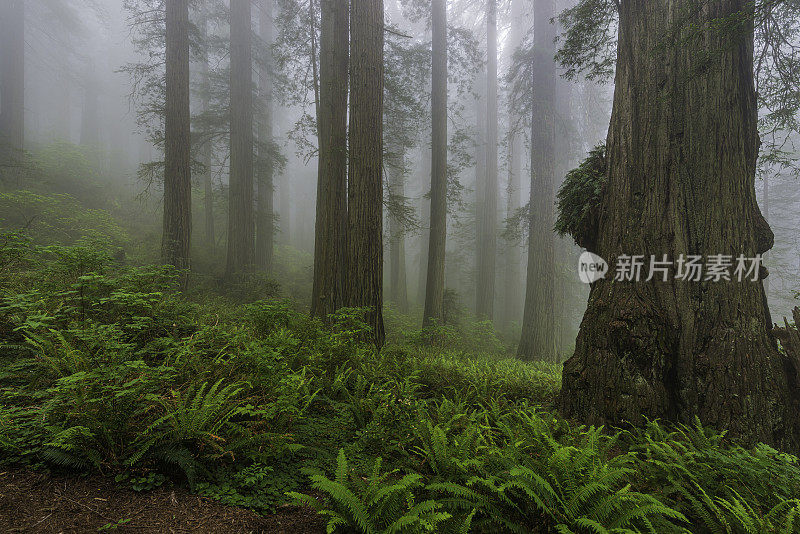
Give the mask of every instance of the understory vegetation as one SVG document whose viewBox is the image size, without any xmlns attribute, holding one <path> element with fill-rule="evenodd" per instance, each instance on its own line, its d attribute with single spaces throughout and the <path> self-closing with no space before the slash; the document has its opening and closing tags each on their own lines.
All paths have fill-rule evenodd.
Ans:
<svg viewBox="0 0 800 534">
<path fill-rule="evenodd" d="M 619 430 L 578 426 L 556 416 L 551 405 L 561 383 L 557 366 L 511 359 L 489 325 L 466 320 L 422 332 L 411 327 L 415 322 L 387 307 L 388 344 L 379 352 L 367 343 L 361 309 L 343 309 L 326 324 L 309 318 L 298 304 L 275 295 L 267 298 L 246 284 L 224 290 L 202 280 L 179 292 L 181 274 L 169 267 L 129 265 L 117 259 L 109 243 L 82 241 L 70 246 L 37 246 L 21 234 L 5 233 L 0 241 L 0 340 L 0 455 L 3 463 L 105 475 L 140 492 L 165 484 L 187 484 L 196 493 L 268 514 L 285 502 L 310 505 L 323 514 L 331 532 L 659 532 L 736 533 L 800 532 L 800 468 L 797 458 L 762 445 L 745 449 L 699 423 L 671 428 L 654 421 L 643 428 Z"/>
</svg>

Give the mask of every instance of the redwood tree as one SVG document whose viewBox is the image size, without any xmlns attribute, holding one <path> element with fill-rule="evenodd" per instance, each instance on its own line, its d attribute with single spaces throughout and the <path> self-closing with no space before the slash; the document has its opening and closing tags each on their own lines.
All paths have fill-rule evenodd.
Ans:
<svg viewBox="0 0 800 534">
<path fill-rule="evenodd" d="M 367 308 L 366 321 L 372 329 L 372 336 L 376 345 L 382 346 L 385 337 L 382 313 L 383 271 L 383 192 L 382 181 L 383 75 L 383 0 L 351 0 L 350 48 L 350 94 L 348 190 L 348 270 L 346 303 L 351 307 Z"/>
<path fill-rule="evenodd" d="M 667 255 L 674 260 L 682 255 L 725 255 L 753 257 L 770 249 L 774 238 L 756 203 L 754 180 L 759 143 L 753 72 L 754 50 L 752 4 L 746 0 L 710 0 L 699 5 L 692 0 L 620 2 L 619 43 L 613 111 L 607 139 L 606 184 L 601 196 L 596 235 L 585 236 L 584 243 L 614 266 L 620 254 Z M 762 281 L 679 281 L 671 270 L 666 282 L 658 275 L 650 281 L 616 282 L 608 277 L 593 284 L 573 356 L 564 364 L 563 387 L 558 402 L 564 414 L 586 423 L 642 423 L 645 417 L 689 422 L 696 414 L 704 424 L 721 428 L 746 441 L 761 441 L 797 451 L 798 441 L 798 373 L 795 365 L 781 357 L 769 332 L 770 322 Z"/>
<path fill-rule="evenodd" d="M 231 275 L 243 272 L 252 267 L 254 256 L 253 177 L 253 138 L 252 95 L 251 0 L 233 0 L 230 7 L 230 57 L 230 161 L 228 233 L 226 274 Z"/>
<path fill-rule="evenodd" d="M 24 30 L 25 14 L 24 0 L 6 0 L 0 4 L 0 155 L 17 152 L 23 149 L 24 139 L 24 106 L 25 34 Z"/>
<path fill-rule="evenodd" d="M 272 63 L 271 47 L 273 39 L 273 0 L 260 0 L 259 27 L 259 36 L 266 50 L 266 65 L 262 65 L 259 71 L 259 96 L 262 100 L 261 104 L 264 108 L 264 115 L 258 125 L 259 149 L 259 157 L 256 206 L 256 222 L 255 262 L 259 268 L 266 272 L 270 272 L 272 268 L 274 245 L 274 188 L 273 183 L 274 159 L 271 154 L 273 130 L 272 119 L 272 82 L 270 70 Z"/>
<path fill-rule="evenodd" d="M 430 215 L 430 231 L 428 245 L 426 287 L 423 326 L 427 326 L 443 320 L 444 283 L 447 203 L 447 21 L 446 0 L 432 0 L 432 90 L 431 101 L 432 117 Z"/>
<path fill-rule="evenodd" d="M 166 0 L 166 77 L 165 132 L 164 146 L 165 150 L 163 228 L 161 256 L 164 263 L 183 269 L 189 268 L 191 224 L 190 124 L 189 53 L 189 17 L 188 0 Z"/>
<path fill-rule="evenodd" d="M 345 304 L 345 294 L 347 243 L 347 131 L 349 0 L 322 0 L 320 5 L 321 11 L 320 40 L 320 81 L 317 123 L 319 151 L 315 233 L 314 271 L 312 294 L 311 315 L 324 318 Z"/>
<path fill-rule="evenodd" d="M 555 29 L 551 21 L 555 13 L 554 0 L 534 0 L 534 29 L 532 97 L 531 164 L 530 217 L 526 294 L 523 318 L 521 339 L 518 348 L 518 355 L 521 359 L 553 361 L 555 357 L 554 311 L 554 290 L 555 274 L 554 251 L 554 203 L 556 74 L 554 56 L 554 45 Z"/>
<path fill-rule="evenodd" d="M 488 0 L 486 13 L 487 23 L 487 36 L 486 111 L 485 177 L 483 181 L 483 193 L 479 210 L 481 216 L 479 225 L 477 267 L 477 289 L 476 312 L 478 317 L 493 319 L 494 311 L 495 275 L 497 248 L 497 191 L 498 173 L 497 94 L 497 9 L 496 0 Z"/>
</svg>

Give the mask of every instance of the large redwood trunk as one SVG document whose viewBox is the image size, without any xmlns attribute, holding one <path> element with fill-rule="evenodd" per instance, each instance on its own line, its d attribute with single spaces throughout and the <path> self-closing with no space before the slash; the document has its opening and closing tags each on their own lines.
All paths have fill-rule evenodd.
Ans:
<svg viewBox="0 0 800 534">
<path fill-rule="evenodd" d="M 259 171 L 257 177 L 255 264 L 264 272 L 271 273 L 274 253 L 274 191 L 273 176 L 274 164 L 270 150 L 273 138 L 272 109 L 273 86 L 270 69 L 272 62 L 271 48 L 273 40 L 273 0 L 260 0 L 259 9 L 259 35 L 268 55 L 268 64 L 259 68 L 259 96 L 264 107 L 264 115 L 258 125 L 259 151 Z"/>
<path fill-rule="evenodd" d="M 383 176 L 382 172 L 383 86 L 383 0 L 351 0 L 350 62 L 350 108 L 349 121 L 348 216 L 348 271 L 346 301 L 349 307 L 367 308 L 366 322 L 372 329 L 372 339 L 378 347 L 382 346 L 385 338 L 382 310 L 383 300 Z"/>
<path fill-rule="evenodd" d="M 232 1 L 230 15 L 231 35 L 230 54 L 231 58 L 230 77 L 230 167 L 228 233 L 226 272 L 228 276 L 244 272 L 252 268 L 254 260 L 254 235 L 255 231 L 253 205 L 254 174 L 253 163 L 252 75 L 252 41 L 251 4 L 250 0 Z"/>
<path fill-rule="evenodd" d="M 347 108 L 348 86 L 348 58 L 349 42 L 348 38 L 349 12 L 348 0 L 321 0 L 320 51 L 320 80 L 318 114 L 319 149 L 315 236 L 314 275 L 312 294 L 311 314 L 324 319 L 345 304 L 347 207 Z"/>
<path fill-rule="evenodd" d="M 445 0 L 432 0 L 432 88 L 431 103 L 432 117 L 430 213 L 430 229 L 428 245 L 425 302 L 423 316 L 423 326 L 427 327 L 443 321 L 443 303 L 445 283 L 445 255 L 447 224 L 447 36 L 447 13 Z"/>
<path fill-rule="evenodd" d="M 518 357 L 525 360 L 555 361 L 554 294 L 555 278 L 554 241 L 555 127 L 556 89 L 556 73 L 553 42 L 555 37 L 555 27 L 550 22 L 555 13 L 554 0 L 534 0 L 534 47 L 532 88 L 533 92 L 531 143 L 531 175 L 529 240 L 526 290 L 521 337 L 518 349 Z"/>
<path fill-rule="evenodd" d="M 698 5 L 692 0 L 622 1 L 614 106 L 608 136 L 608 181 L 603 194 L 595 251 L 609 262 L 611 274 L 592 286 L 587 310 L 578 335 L 575 354 L 565 364 L 559 405 L 565 414 L 586 423 L 641 423 L 644 417 L 686 422 L 696 415 L 706 424 L 726 430 L 747 442 L 761 441 L 797 451 L 798 439 L 797 370 L 780 356 L 768 329 L 770 323 L 762 282 L 686 282 L 674 280 L 674 268 L 666 281 L 613 282 L 616 259 L 620 254 L 667 255 L 672 259 L 691 254 L 707 256 L 718 254 L 752 257 L 771 248 L 773 236 L 755 201 L 754 178 L 758 146 L 756 97 L 753 82 L 753 24 L 714 24 L 745 10 L 748 0 L 710 0 Z"/>
<path fill-rule="evenodd" d="M 189 21 L 188 0 L 166 0 L 166 71 L 165 142 L 164 203 L 162 245 L 162 261 L 181 269 L 188 269 L 190 264 L 191 207 L 190 137 L 189 40 Z M 87 142 L 82 134 L 82 142 Z"/>
</svg>

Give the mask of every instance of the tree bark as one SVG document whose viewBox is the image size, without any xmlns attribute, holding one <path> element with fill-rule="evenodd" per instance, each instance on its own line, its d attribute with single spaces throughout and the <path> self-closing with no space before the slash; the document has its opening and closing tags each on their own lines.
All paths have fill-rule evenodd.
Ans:
<svg viewBox="0 0 800 534">
<path fill-rule="evenodd" d="M 0 68 L 0 155 L 5 159 L 17 159 L 24 146 L 24 118 L 25 36 L 25 9 L 23 0 L 5 0 L 0 8 Z"/>
<path fill-rule="evenodd" d="M 231 29 L 230 106 L 230 167 L 228 232 L 226 276 L 244 272 L 252 268 L 254 257 L 253 176 L 253 132 L 252 109 L 252 51 L 251 0 L 239 0 L 231 3 L 230 20 Z"/>
<path fill-rule="evenodd" d="M 347 302 L 350 307 L 367 308 L 365 320 L 372 329 L 372 339 L 378 347 L 382 346 L 385 337 L 382 313 L 383 271 L 383 188 L 382 184 L 383 70 L 383 0 L 352 0 L 350 43 L 351 56 L 350 88 L 348 196 L 348 255 Z"/>
<path fill-rule="evenodd" d="M 532 110 L 530 219 L 526 294 L 521 337 L 518 349 L 518 357 L 525 360 L 538 360 L 551 361 L 555 359 L 554 317 L 554 220 L 555 100 L 556 71 L 554 60 L 554 47 L 555 27 L 550 22 L 555 13 L 554 0 L 535 0 L 534 10 L 533 104 Z"/>
<path fill-rule="evenodd" d="M 398 308 L 402 312 L 408 312 L 408 301 L 405 262 L 405 246 L 402 223 L 397 217 L 390 215 L 389 220 L 390 243 L 389 248 L 390 259 L 389 274 L 390 299 Z M 404 178 L 402 169 L 404 165 L 404 154 L 398 153 L 397 159 L 399 160 L 395 166 L 389 168 L 389 189 L 392 196 L 399 199 L 404 199 L 405 195 Z M 397 148 L 398 152 L 402 149 Z"/>
<path fill-rule="evenodd" d="M 522 156 L 524 152 L 520 115 L 512 106 L 508 111 L 510 125 L 508 145 L 508 183 L 506 191 L 506 217 L 512 217 L 521 206 L 521 170 Z M 504 324 L 509 327 L 514 321 L 520 321 L 522 313 L 522 302 L 520 289 L 522 282 L 520 272 L 522 261 L 520 246 L 516 241 L 505 241 L 505 267 L 503 292 L 504 296 Z M 509 61 L 513 60 L 513 55 L 521 43 L 524 37 L 526 19 L 522 0 L 512 0 L 511 7 L 512 20 L 507 52 Z"/>
<path fill-rule="evenodd" d="M 443 322 L 443 313 L 445 254 L 447 223 L 447 44 L 447 13 L 445 0 L 432 0 L 432 85 L 431 106 L 432 110 L 431 149 L 430 233 L 428 243 L 426 289 L 423 322 L 424 327 Z"/>
<path fill-rule="evenodd" d="M 204 196 L 203 200 L 204 206 L 204 244 L 208 252 L 213 254 L 216 247 L 215 232 L 214 209 L 213 205 L 214 197 L 211 165 L 212 161 L 212 139 L 204 139 L 200 149 L 201 162 L 204 167 L 203 182 Z M 207 112 L 210 107 L 210 93 L 209 58 L 207 48 L 203 54 L 200 69 L 202 87 L 200 100 L 201 112 Z M 208 33 L 208 17 L 204 15 L 199 23 L 202 41 L 206 44 Z"/>
<path fill-rule="evenodd" d="M 763 187 L 762 191 L 763 195 L 763 205 L 764 209 L 763 214 L 765 220 L 769 225 L 770 213 L 770 202 L 769 179 L 768 173 L 765 173 L 762 178 L 763 182 Z M 769 279 L 768 277 L 763 280 L 764 291 L 768 303 L 769 297 Z M 764 255 L 765 262 L 767 258 L 767 252 Z"/>
<path fill-rule="evenodd" d="M 425 302 L 428 258 L 430 227 L 430 198 L 429 194 L 430 190 L 430 179 L 429 170 L 431 167 L 431 152 L 430 147 L 426 144 L 421 148 L 422 154 L 421 168 L 425 171 L 418 176 L 421 189 L 421 193 L 418 206 L 421 231 L 419 235 L 418 244 L 419 249 L 417 279 L 416 304 L 424 307 Z"/>
<path fill-rule="evenodd" d="M 349 46 L 348 38 L 349 14 L 348 0 L 321 0 L 320 51 L 320 81 L 317 125 L 319 134 L 319 148 L 315 235 L 314 270 L 311 311 L 312 316 L 325 319 L 345 304 L 347 241 L 347 118 Z"/>
<path fill-rule="evenodd" d="M 497 135 L 497 39 L 496 0 L 487 0 L 487 74 L 486 107 L 486 176 L 483 184 L 484 188 L 480 236 L 478 241 L 477 298 L 476 315 L 480 318 L 492 320 L 494 316 L 495 274 L 497 250 L 497 170 L 498 164 Z"/>
<path fill-rule="evenodd" d="M 774 238 L 756 203 L 754 180 L 758 145 L 756 97 L 753 80 L 753 30 L 751 4 L 745 0 L 711 0 L 698 5 L 693 0 L 620 3 L 619 43 L 613 111 L 607 141 L 607 182 L 603 193 L 596 253 L 609 261 L 612 276 L 620 254 L 668 255 L 673 261 L 681 255 L 724 255 L 753 257 L 770 249 Z M 704 424 L 725 430 L 745 443 L 760 441 L 796 452 L 798 448 L 798 374 L 796 366 L 779 354 L 770 332 L 770 320 L 761 281 L 682 281 L 656 276 L 649 282 L 616 282 L 610 279 L 594 282 L 573 355 L 564 365 L 563 386 L 558 402 L 564 414 L 588 424 L 641 424 L 645 417 L 688 422 L 696 415 Z M 747 15 L 740 24 L 717 24 L 721 20 L 736 20 L 743 12 Z"/>
<path fill-rule="evenodd" d="M 257 185 L 257 201 L 255 254 L 257 266 L 263 271 L 269 273 L 272 269 L 274 245 L 274 193 L 273 176 L 274 168 L 270 148 L 272 144 L 273 127 L 272 122 L 272 83 L 270 69 L 262 67 L 259 73 L 259 82 L 260 96 L 264 110 L 264 116 L 259 124 L 258 133 L 259 139 L 260 161 Z M 259 20 L 259 35 L 264 45 L 268 50 L 269 65 L 271 65 L 271 47 L 273 39 L 273 22 L 272 18 L 273 6 L 273 0 L 261 0 Z"/>
<path fill-rule="evenodd" d="M 189 40 L 189 19 L 188 0 L 167 0 L 166 5 L 166 77 L 164 203 L 161 261 L 181 269 L 188 269 L 190 265 L 191 207 L 190 135 Z"/>
</svg>

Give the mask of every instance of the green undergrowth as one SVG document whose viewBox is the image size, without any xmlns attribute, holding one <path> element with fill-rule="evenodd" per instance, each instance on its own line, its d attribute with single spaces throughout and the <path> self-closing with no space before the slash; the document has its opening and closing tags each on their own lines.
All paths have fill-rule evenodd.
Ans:
<svg viewBox="0 0 800 534">
<path fill-rule="evenodd" d="M 268 514 L 287 501 L 317 508 L 332 532 L 663 532 L 736 533 L 799 532 L 800 467 L 795 457 L 761 445 L 747 450 L 699 424 L 671 428 L 653 421 L 643 428 L 624 431 L 573 425 L 554 415 L 552 404 L 561 380 L 556 366 L 511 360 L 487 323 L 469 323 L 419 331 L 411 320 L 391 310 L 389 343 L 379 352 L 361 342 L 367 328 L 358 309 L 342 309 L 326 324 L 310 318 L 292 301 L 273 298 L 242 304 L 196 290 L 179 293 L 180 272 L 161 266 L 124 267 L 102 246 L 35 247 L 21 236 L 4 235 L 0 247 L 0 463 L 104 475 L 140 492 L 166 484 L 187 484 L 196 493 Z"/>
</svg>

